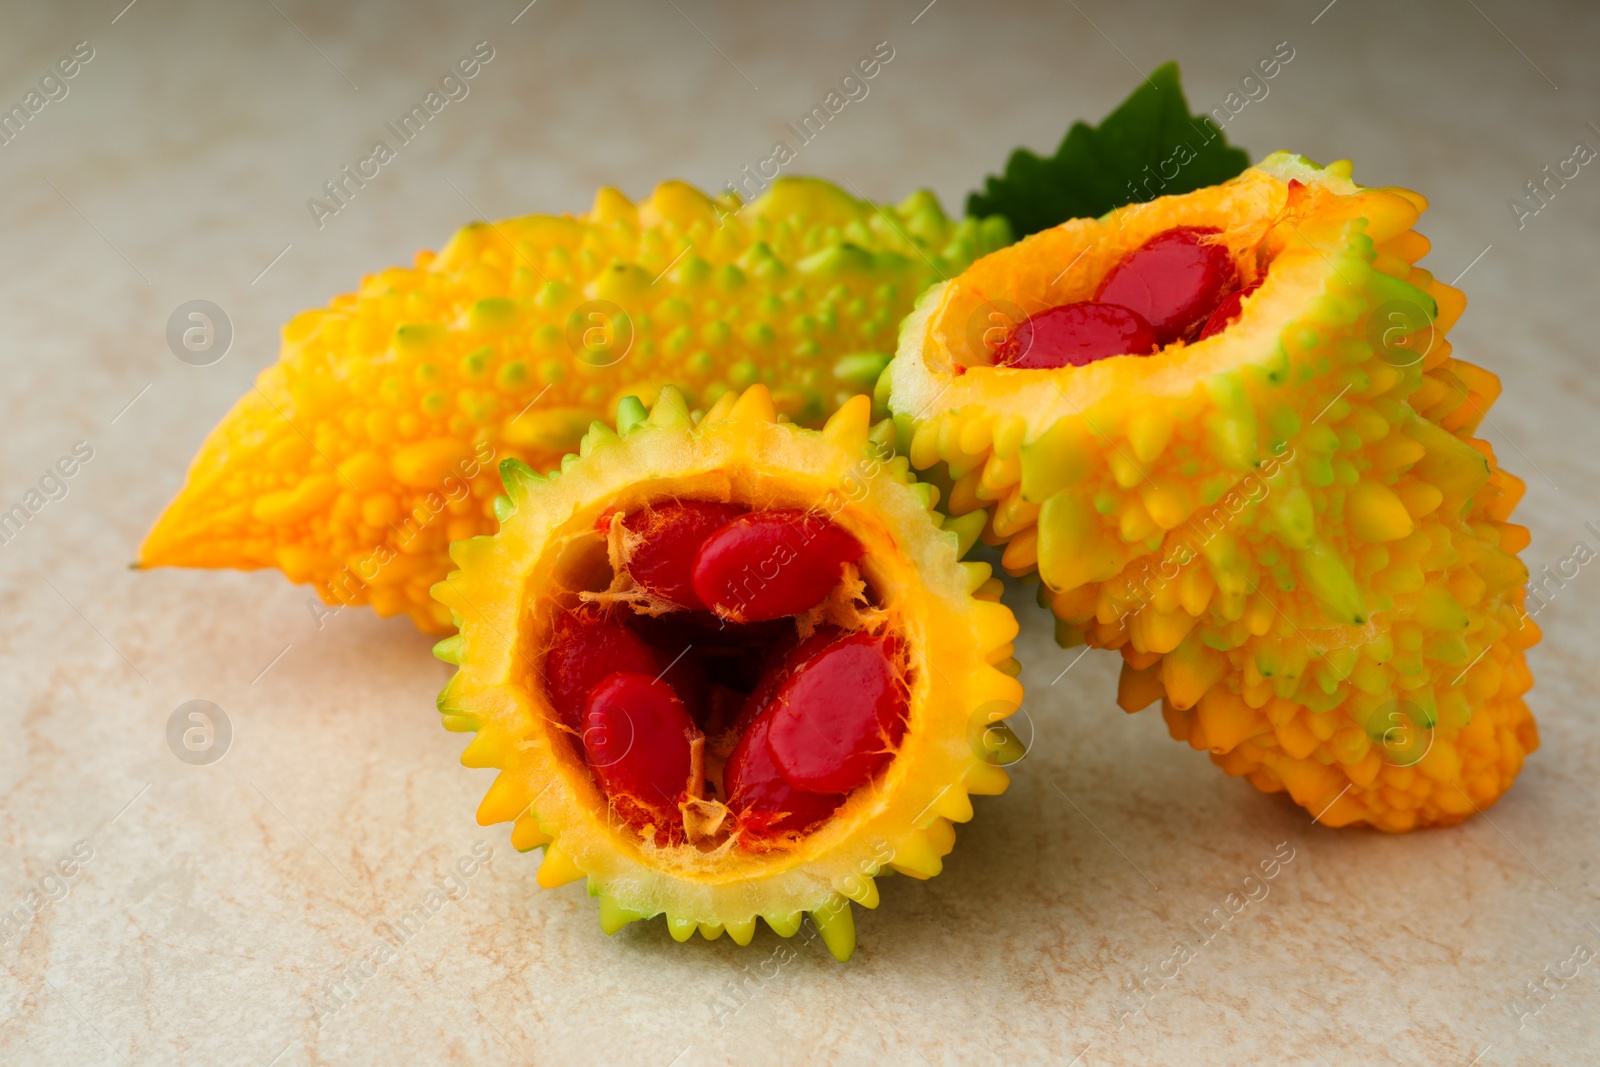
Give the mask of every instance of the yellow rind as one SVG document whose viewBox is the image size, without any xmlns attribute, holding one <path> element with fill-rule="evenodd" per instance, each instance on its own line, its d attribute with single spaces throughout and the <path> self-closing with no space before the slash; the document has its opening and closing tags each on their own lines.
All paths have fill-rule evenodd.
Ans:
<svg viewBox="0 0 1600 1067">
<path fill-rule="evenodd" d="M 458 542 L 450 550 L 458 567 L 433 592 L 455 618 L 460 632 L 440 646 L 460 666 L 438 701 L 447 726 L 478 731 L 462 762 L 501 770 L 478 815 L 485 824 L 526 815 L 549 840 L 538 878 L 547 887 L 586 877 L 608 933 L 636 918 L 665 914 L 672 937 L 683 941 L 695 930 L 747 943 L 759 916 L 784 937 L 798 930 L 801 913 L 810 913 L 825 944 L 841 960 L 854 948 L 850 901 L 870 907 L 878 903 L 873 878 L 887 867 L 925 878 L 937 873 L 955 838 L 952 823 L 972 816 L 968 794 L 1003 792 L 1007 776 L 987 751 L 971 742 L 973 715 L 997 722 L 1020 707 L 1022 687 L 993 664 L 1007 657 L 1018 626 L 1004 605 L 973 597 L 970 567 L 959 559 L 972 533 L 959 521 L 944 529 L 904 463 L 870 441 L 867 398 L 849 401 L 820 432 L 780 421 L 764 386 L 757 386 L 694 421 L 673 388 L 663 389 L 648 417 L 637 400 L 623 404 L 620 434 L 598 425 L 559 472 L 544 477 L 513 461 L 503 469 L 509 505 L 499 533 Z M 592 529 L 600 513 L 676 493 L 770 507 L 822 507 L 867 549 L 862 563 L 912 651 L 913 688 L 908 730 L 895 759 L 874 783 L 857 791 L 831 820 L 787 850 L 708 855 L 688 846 L 658 849 L 607 817 L 607 803 L 572 750 L 534 678 L 540 627 L 561 552 Z"/>
<path fill-rule="evenodd" d="M 688 391 L 691 406 L 709 406 L 724 394 L 760 381 L 771 386 L 770 404 L 793 420 L 814 426 L 869 381 L 892 354 L 898 323 L 923 287 L 1009 239 L 1003 219 L 951 221 L 925 191 L 896 205 L 870 205 L 819 179 L 779 178 L 763 196 L 744 207 L 732 196 L 712 199 L 680 182 L 665 182 L 637 206 L 613 188 L 601 190 L 590 213 L 576 217 L 533 216 L 465 226 L 441 252 L 365 277 L 359 290 L 297 316 L 284 327 L 281 355 L 203 442 L 181 491 L 149 533 L 140 552 L 141 566 L 278 568 L 334 605 L 369 604 L 382 615 L 409 614 L 425 631 L 447 632 L 449 615 L 427 594 L 448 570 L 448 543 L 496 528 L 497 463 L 515 457 L 541 473 L 551 469 L 626 395 L 652 399 L 669 381 Z"/>
<path fill-rule="evenodd" d="M 1076 220 L 994 254 L 926 294 L 903 326 L 899 354 L 886 373 L 889 405 L 914 466 L 948 476 L 951 511 L 986 515 L 985 541 L 1006 545 L 1002 563 L 1011 574 L 1040 573 L 1040 599 L 1057 613 L 1060 643 L 1121 649 L 1126 661 L 1118 701 L 1130 712 L 1160 700 L 1171 732 L 1266 791 L 1285 790 L 1330 826 L 1362 821 L 1390 831 L 1457 822 L 1501 796 L 1539 740 L 1522 695 L 1531 684 L 1523 652 L 1539 635 L 1523 608 L 1525 530 L 1507 521 L 1524 488 L 1472 434 L 1501 388 L 1493 374 L 1453 358 L 1446 335 L 1465 305 L 1461 293 L 1413 265 L 1429 246 L 1411 227 L 1426 203 L 1408 190 L 1363 190 L 1337 172 L 1280 153 L 1223 186 L 1121 209 L 1100 220 Z M 1087 296 L 1110 263 L 1154 233 L 1179 224 L 1217 226 L 1235 252 L 1252 247 L 1286 208 L 1291 178 L 1308 189 L 1291 226 L 1267 234 L 1273 266 L 1237 321 L 1221 335 L 1148 358 L 1121 357 L 1058 371 L 1018 371 L 968 363 L 982 362 L 965 327 L 974 313 L 1005 305 L 1024 314 Z M 1396 300 L 1430 312 L 1432 330 L 1390 330 Z"/>
</svg>

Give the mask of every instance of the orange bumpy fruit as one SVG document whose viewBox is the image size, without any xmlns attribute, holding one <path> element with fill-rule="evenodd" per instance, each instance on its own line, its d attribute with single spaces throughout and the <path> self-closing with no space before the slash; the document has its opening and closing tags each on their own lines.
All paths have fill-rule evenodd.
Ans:
<svg viewBox="0 0 1600 1067">
<path fill-rule="evenodd" d="M 1347 162 L 1324 168 L 1282 152 L 1221 185 L 1068 222 L 989 256 L 921 298 L 880 385 L 916 469 L 942 464 L 954 513 L 991 511 L 986 540 L 1006 545 L 1002 563 L 1011 574 L 1038 572 L 1062 642 L 1120 649 L 1125 661 L 1119 701 L 1131 712 L 1160 699 L 1170 732 L 1265 791 L 1283 790 L 1332 826 L 1364 821 L 1387 831 L 1453 823 L 1494 802 L 1510 785 L 1539 736 L 1522 696 L 1532 683 L 1523 655 L 1539 632 L 1523 610 L 1527 530 L 1508 521 L 1524 487 L 1473 433 L 1501 387 L 1493 374 L 1453 357 L 1445 334 L 1464 308 L 1463 294 L 1414 265 L 1430 246 L 1412 227 L 1427 204 L 1415 192 L 1355 186 Z M 1102 278 L 1132 250 L 1179 226 L 1212 232 L 1249 291 L 1230 325 L 1155 352 L 1045 370 L 995 366 L 994 353 L 1028 315 L 1092 297 Z"/>
<path fill-rule="evenodd" d="M 783 937 L 796 934 L 806 912 L 834 956 L 846 959 L 856 943 L 850 903 L 877 906 L 876 876 L 895 871 L 923 879 L 938 874 L 960 823 L 974 814 L 968 795 L 1001 793 L 1020 747 L 1003 722 L 1022 701 L 1011 644 L 1018 627 L 987 564 L 961 561 L 983 524 L 980 515 L 948 520 L 932 509 L 935 496 L 888 447 L 889 424 L 870 429 L 868 397 L 848 401 L 819 431 L 780 421 L 769 390 L 759 385 L 723 396 L 697 419 L 674 388 L 662 389 L 650 413 L 633 397 L 620 404 L 617 426 L 597 423 L 548 478 L 513 460 L 505 462 L 500 532 L 456 542 L 450 552 L 459 568 L 433 589 L 460 629 L 435 651 L 459 668 L 437 701 L 447 729 L 477 732 L 461 760 L 501 771 L 477 813 L 481 823 L 512 822 L 512 843 L 521 850 L 545 847 L 537 879 L 546 887 L 586 878 L 606 932 L 660 914 L 680 942 L 695 933 L 749 943 L 758 917 Z M 695 711 L 702 732 L 685 748 L 674 732 L 694 734 L 673 696 L 689 692 L 667 668 L 655 681 L 631 664 L 591 688 L 581 736 L 565 716 L 551 678 L 572 679 L 571 664 L 592 655 L 622 658 L 562 622 L 600 606 L 632 624 L 658 614 L 673 634 L 693 633 L 696 618 L 630 577 L 626 566 L 643 536 L 624 516 L 683 503 L 820 515 L 859 544 L 833 597 L 790 624 L 803 639 L 823 625 L 868 631 L 892 643 L 903 693 L 901 729 L 884 737 L 884 757 L 841 780 L 796 783 L 835 795 L 790 827 L 748 820 L 719 765 L 747 721 L 740 717 L 727 730 Z M 782 554 L 755 562 L 756 581 L 778 582 L 797 560 Z M 818 755 L 815 739 L 790 737 L 772 757 Z M 555 665 L 552 651 L 572 640 L 591 642 Z M 634 753 L 627 743 L 636 736 L 658 739 L 651 753 Z M 801 715 L 802 695 L 787 689 L 782 711 Z M 691 778 L 680 796 L 671 796 L 686 767 Z M 837 696 L 842 676 L 821 687 Z"/>
<path fill-rule="evenodd" d="M 439 253 L 367 277 L 359 290 L 296 317 L 285 327 L 282 355 L 203 443 L 183 489 L 149 535 L 139 554 L 142 566 L 277 567 L 336 604 L 370 603 L 380 614 L 409 614 L 424 630 L 445 631 L 450 617 L 426 592 L 447 571 L 449 542 L 493 529 L 494 464 L 511 457 L 548 471 L 626 394 L 653 398 L 663 384 L 676 383 L 695 406 L 708 406 L 729 389 L 770 382 L 775 406 L 795 421 L 814 425 L 876 378 L 892 352 L 897 325 L 921 289 L 1009 239 L 1004 219 L 951 221 L 925 191 L 895 206 L 870 205 L 819 179 L 782 178 L 753 203 L 708 198 L 685 184 L 668 181 L 639 205 L 606 188 L 583 217 L 532 216 L 466 227 Z"/>
</svg>

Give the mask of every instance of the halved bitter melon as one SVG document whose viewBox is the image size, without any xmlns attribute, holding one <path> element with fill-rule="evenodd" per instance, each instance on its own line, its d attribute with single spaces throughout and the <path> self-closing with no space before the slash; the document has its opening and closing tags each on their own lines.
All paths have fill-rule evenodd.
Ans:
<svg viewBox="0 0 1600 1067">
<path fill-rule="evenodd" d="M 329 604 L 370 603 L 381 615 L 408 613 L 425 630 L 444 631 L 449 618 L 426 592 L 448 570 L 448 542 L 493 529 L 494 463 L 513 457 L 545 472 L 574 447 L 593 419 L 611 416 L 623 395 L 651 397 L 669 381 L 686 390 L 691 406 L 707 406 L 728 389 L 768 382 L 778 409 L 813 426 L 873 380 L 892 354 L 896 327 L 921 289 L 1009 239 L 1004 219 L 951 221 L 926 191 L 893 206 L 870 205 L 819 179 L 781 178 L 762 197 L 742 207 L 731 196 L 713 200 L 681 182 L 667 182 L 639 205 L 607 187 L 584 217 L 533 216 L 466 226 L 439 254 L 420 252 L 414 266 L 370 274 L 358 290 L 295 317 L 284 329 L 282 354 L 203 443 L 183 487 L 140 549 L 142 566 L 279 567 L 294 581 L 311 583 Z"/>
<path fill-rule="evenodd" d="M 1429 245 L 1412 227 L 1426 201 L 1407 190 L 1364 189 L 1349 181 L 1349 164 L 1323 167 L 1280 153 L 1225 184 L 1063 224 L 992 255 L 926 294 L 903 328 L 899 354 L 880 382 L 916 469 L 942 464 L 953 484 L 947 505 L 957 514 L 992 508 L 985 539 L 1006 545 L 1003 565 L 1015 575 L 1038 571 L 1062 641 L 1123 650 L 1122 704 L 1131 711 L 1162 698 L 1170 730 L 1264 790 L 1284 789 L 1329 825 L 1365 821 L 1389 831 L 1456 822 L 1505 792 L 1538 736 L 1521 696 L 1532 683 L 1522 654 L 1539 633 L 1522 611 L 1526 530 L 1507 521 L 1523 487 L 1472 433 L 1500 390 L 1493 374 L 1454 358 L 1444 335 L 1465 307 L 1462 295 L 1414 265 Z M 1056 369 L 1010 367 L 1021 324 L 1047 321 L 1041 312 L 1103 297 L 1109 274 L 1154 240 L 1187 228 L 1204 248 L 1223 248 L 1239 289 L 1230 311 L 1149 354 L 1042 360 Z"/>
<path fill-rule="evenodd" d="M 462 762 L 501 770 L 478 812 L 482 824 L 510 821 L 518 849 L 546 848 L 538 880 L 549 887 L 586 877 L 606 931 L 662 914 L 673 937 L 751 939 L 757 918 L 787 937 L 809 912 L 833 955 L 844 960 L 855 945 L 850 901 L 873 908 L 879 872 L 934 876 L 954 841 L 953 823 L 972 817 L 969 794 L 999 794 L 1018 744 L 1001 721 L 1021 705 L 1011 644 L 1017 628 L 987 564 L 960 561 L 983 525 L 979 516 L 947 521 L 932 509 L 935 496 L 887 446 L 888 423 L 869 433 L 869 398 L 847 402 L 819 431 L 780 421 L 767 388 L 723 395 L 697 420 L 675 388 L 662 389 L 650 413 L 632 397 L 622 403 L 616 429 L 597 421 L 556 472 L 542 478 L 517 460 L 504 463 L 499 533 L 456 542 L 450 552 L 459 569 L 433 588 L 460 630 L 435 650 L 459 668 L 438 701 L 447 729 L 478 732 Z M 801 533 L 773 552 L 773 530 Z M 839 740 L 864 721 L 849 752 Z"/>
</svg>

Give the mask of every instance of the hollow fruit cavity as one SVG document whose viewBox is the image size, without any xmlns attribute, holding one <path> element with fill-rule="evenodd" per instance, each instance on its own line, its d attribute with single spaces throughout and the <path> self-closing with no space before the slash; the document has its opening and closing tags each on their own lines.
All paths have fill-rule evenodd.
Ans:
<svg viewBox="0 0 1600 1067">
<path fill-rule="evenodd" d="M 1226 245 L 1207 239 L 1219 231 L 1198 227 L 1175 227 L 1159 233 L 1125 255 L 1101 279 L 1093 299 L 1056 306 L 1030 316 L 1011 331 L 994 352 L 994 364 L 1017 369 L 1050 369 L 1085 365 L 1114 355 L 1145 356 L 1171 344 L 1200 340 L 1221 330 L 1239 314 L 1241 300 L 1256 288 L 1240 289 L 1238 270 Z"/>
<path fill-rule="evenodd" d="M 870 786 L 891 762 L 908 725 L 909 695 L 905 645 L 857 565 L 864 550 L 854 536 L 822 514 L 795 509 L 752 509 L 722 502 L 667 500 L 601 517 L 594 538 L 604 538 L 610 574 L 572 582 L 551 623 L 542 665 L 543 690 L 557 721 L 616 817 L 656 843 L 766 851 L 789 846 L 827 820 L 856 791 Z"/>
</svg>

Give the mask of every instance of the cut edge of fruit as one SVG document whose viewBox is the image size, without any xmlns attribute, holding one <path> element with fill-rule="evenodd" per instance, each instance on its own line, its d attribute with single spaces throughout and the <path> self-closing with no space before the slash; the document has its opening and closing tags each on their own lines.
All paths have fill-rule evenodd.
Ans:
<svg viewBox="0 0 1600 1067">
<path fill-rule="evenodd" d="M 953 822 L 971 818 L 970 794 L 998 794 L 1008 782 L 1000 761 L 969 744 L 969 721 L 975 708 L 996 722 L 1021 707 L 1021 686 L 1006 671 L 1017 626 L 986 564 L 960 561 L 979 531 L 972 520 L 947 520 L 933 510 L 935 490 L 914 480 L 903 457 L 885 458 L 885 427 L 872 428 L 867 397 L 852 399 L 818 432 L 779 422 L 765 387 L 725 396 L 696 423 L 674 390 L 664 390 L 653 409 L 624 401 L 616 430 L 598 422 L 560 472 L 541 478 L 519 464 L 504 465 L 508 502 L 499 534 L 457 542 L 450 552 L 459 569 L 434 589 L 459 621 L 460 634 L 440 644 L 440 656 L 461 667 L 439 698 L 446 728 L 479 732 L 463 754 L 463 763 L 502 770 L 479 810 L 480 823 L 516 820 L 529 847 L 548 841 L 539 881 L 552 885 L 586 876 L 608 930 L 664 912 L 676 938 L 693 924 L 707 936 L 746 937 L 758 915 L 781 934 L 809 911 L 832 952 L 847 956 L 854 939 L 847 901 L 875 906 L 873 879 L 885 867 L 918 877 L 934 876 L 954 840 Z M 903 581 L 885 580 L 912 648 L 920 682 L 899 754 L 872 784 L 856 792 L 834 817 L 789 850 L 740 856 L 712 870 L 662 862 L 667 850 L 653 851 L 599 823 L 591 787 L 574 762 L 563 761 L 538 721 L 547 715 L 519 679 L 530 596 L 565 535 L 662 488 L 687 496 L 714 485 L 732 500 L 736 486 L 771 497 L 739 501 L 750 506 L 838 500 L 837 523 L 864 543 L 867 567 L 898 572 Z"/>
<path fill-rule="evenodd" d="M 1321 167 L 1282 151 L 1213 189 L 1127 205 L 1099 219 L 1074 219 L 983 257 L 959 276 L 928 288 L 902 323 L 897 353 L 880 380 L 879 390 L 899 427 L 904 448 L 918 427 L 973 407 L 998 422 L 1022 420 L 1024 442 L 1034 441 L 1062 418 L 1079 415 L 1115 395 L 1184 396 L 1197 379 L 1253 367 L 1269 374 L 1282 354 L 1284 336 L 1305 322 L 1342 318 L 1347 297 L 1363 293 L 1376 272 L 1372 247 L 1408 230 L 1426 201 L 1408 190 L 1363 188 L 1350 181 L 1348 163 Z M 1195 206 L 1177 225 L 1213 225 L 1241 256 L 1272 232 L 1273 252 L 1267 269 L 1240 279 L 1242 285 L 1260 282 L 1247 310 L 1225 331 L 1192 343 L 1177 342 L 1148 355 L 1104 358 L 1088 365 L 1039 370 L 967 362 L 973 338 L 1050 308 L 1090 299 L 1105 274 L 1120 257 L 1173 225 L 1170 205 L 1179 200 Z M 1439 328 L 1448 329 L 1458 293 L 1435 281 L 1423 292 L 1399 278 L 1380 279 L 1385 299 L 1406 294 L 1424 306 L 1439 304 Z M 1337 217 L 1282 225 L 1293 182 L 1340 208 Z M 1021 263 L 1066 263 L 1025 306 L 1013 306 L 993 290 L 1038 284 L 1027 276 L 1039 272 Z M 1306 293 L 1323 295 L 1308 313 Z"/>
</svg>

